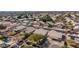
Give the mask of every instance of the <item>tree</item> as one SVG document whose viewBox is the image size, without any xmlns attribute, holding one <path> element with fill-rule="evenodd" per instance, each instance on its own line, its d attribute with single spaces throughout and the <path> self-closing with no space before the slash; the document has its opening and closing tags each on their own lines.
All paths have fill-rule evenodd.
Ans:
<svg viewBox="0 0 79 59">
<path fill-rule="evenodd" d="M 68 45 L 66 41 L 64 41 L 64 48 L 68 48 Z"/>
<path fill-rule="evenodd" d="M 52 28 L 51 27 L 54 25 L 49 24 L 48 23 L 48 27 Z"/>
<path fill-rule="evenodd" d="M 50 21 L 54 22 L 52 18 L 48 15 L 46 15 L 40 18 L 40 20 L 44 22 Z"/>
<path fill-rule="evenodd" d="M 19 19 L 21 19 L 23 15 L 24 14 L 21 14 L 16 17 Z"/>
<path fill-rule="evenodd" d="M 68 29 L 73 29 L 74 26 L 72 22 L 70 20 L 66 25 Z"/>
<path fill-rule="evenodd" d="M 26 14 L 25 13 L 24 18 L 28 18 L 28 15 Z"/>
<path fill-rule="evenodd" d="M 0 24 L 0 29 L 6 29 L 6 25 L 5 27 L 3 24 Z"/>
</svg>

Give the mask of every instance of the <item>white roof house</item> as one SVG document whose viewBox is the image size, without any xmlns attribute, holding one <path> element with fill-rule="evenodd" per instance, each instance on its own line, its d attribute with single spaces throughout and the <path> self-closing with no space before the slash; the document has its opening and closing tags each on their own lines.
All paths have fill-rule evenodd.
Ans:
<svg viewBox="0 0 79 59">
<path fill-rule="evenodd" d="M 27 25 L 29 22 L 30 21 L 24 20 L 22 24 L 25 25 Z"/>
<path fill-rule="evenodd" d="M 36 21 L 39 21 L 41 19 L 37 18 Z"/>
<path fill-rule="evenodd" d="M 79 23 L 76 23 L 74 28 L 72 28 L 76 31 L 79 31 Z"/>
<path fill-rule="evenodd" d="M 26 23 L 22 23 L 23 26 L 24 24 L 24 26 L 28 24 Z"/>
<path fill-rule="evenodd" d="M 40 24 L 44 25 L 45 23 L 43 21 L 39 21 Z"/>
<path fill-rule="evenodd" d="M 6 21 L 2 22 L 3 25 L 9 26 L 13 23 L 9 22 L 4 22 Z"/>
<path fill-rule="evenodd" d="M 16 30 L 21 30 L 27 27 L 21 25 L 21 26 L 16 27 L 15 30 L 18 31 Z"/>
<path fill-rule="evenodd" d="M 50 48 L 61 48 L 64 44 L 63 40 L 62 42 L 61 42 L 50 39 L 52 38 L 47 38 L 50 44 L 47 46 Z"/>
<path fill-rule="evenodd" d="M 38 28 L 40 27 L 40 23 L 36 21 L 35 21 L 31 24 L 33 24 L 33 27 Z"/>
<path fill-rule="evenodd" d="M 55 22 L 56 18 L 57 17 L 52 16 L 54 17 L 51 17 Z"/>
<path fill-rule="evenodd" d="M 25 20 L 22 22 L 27 23 L 30 21 Z"/>
<path fill-rule="evenodd" d="M 72 20 L 68 17 L 65 17 L 65 18 L 67 22 L 71 21 Z"/>
<path fill-rule="evenodd" d="M 33 33 L 39 34 L 46 35 L 48 31 L 43 29 L 38 29 Z"/>
<path fill-rule="evenodd" d="M 33 25 L 39 25 L 40 23 L 36 21 L 33 21 Z"/>
<path fill-rule="evenodd" d="M 48 37 L 50 37 L 52 39 L 61 39 L 63 34 L 59 32 L 52 30 L 48 32 Z"/>
<path fill-rule="evenodd" d="M 23 21 L 25 19 L 18 19 L 19 21 Z"/>
<path fill-rule="evenodd" d="M 27 27 L 25 31 L 26 33 L 30 33 L 34 31 L 36 29 L 32 27 Z"/>
</svg>

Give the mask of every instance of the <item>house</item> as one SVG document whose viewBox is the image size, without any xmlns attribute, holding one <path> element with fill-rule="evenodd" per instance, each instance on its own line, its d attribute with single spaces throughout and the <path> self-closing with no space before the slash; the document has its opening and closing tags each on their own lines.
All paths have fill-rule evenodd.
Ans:
<svg viewBox="0 0 79 59">
<path fill-rule="evenodd" d="M 33 25 L 39 25 L 41 24 L 37 21 L 33 21 Z"/>
<path fill-rule="evenodd" d="M 47 36 L 51 38 L 51 39 L 62 40 L 62 35 L 64 34 L 59 32 L 52 30 L 50 31 L 49 31 Z"/>
<path fill-rule="evenodd" d="M 52 17 L 51 17 L 55 22 L 56 18 L 55 16 L 54 16 Z"/>
<path fill-rule="evenodd" d="M 61 48 L 64 44 L 64 42 L 62 40 L 61 42 L 53 40 L 52 39 L 48 37 L 49 38 L 47 38 L 49 43 L 51 43 L 47 46 L 50 48 Z"/>
<path fill-rule="evenodd" d="M 7 21 L 3 21 L 2 24 L 6 26 L 10 26 L 12 23 Z"/>
<path fill-rule="evenodd" d="M 34 27 L 27 27 L 25 30 L 26 33 L 31 33 L 36 30 L 35 29 Z"/>
<path fill-rule="evenodd" d="M 34 33 L 44 35 L 45 36 L 46 35 L 48 31 L 40 28 L 41 29 L 36 29 Z"/>
<path fill-rule="evenodd" d="M 32 24 L 33 27 L 38 28 L 40 27 L 40 23 L 36 21 L 35 20 Z"/>
<path fill-rule="evenodd" d="M 47 24 L 49 24 L 53 26 L 55 24 L 53 22 L 49 21 L 47 21 Z"/>
<path fill-rule="evenodd" d="M 46 24 L 42 21 L 40 21 L 38 22 L 42 25 L 44 25 Z"/>
<path fill-rule="evenodd" d="M 18 19 L 19 21 L 23 21 L 25 19 Z"/>
<path fill-rule="evenodd" d="M 15 31 L 22 30 L 27 27 L 24 27 L 26 26 L 21 25 L 19 26 L 18 26 L 14 29 Z"/>
<path fill-rule="evenodd" d="M 68 17 L 65 17 L 65 18 L 67 22 L 71 21 L 72 20 Z"/>
<path fill-rule="evenodd" d="M 4 43 L 1 39 L 0 41 L 0 45 Z"/>
<path fill-rule="evenodd" d="M 61 22 L 58 22 L 53 25 L 59 28 L 61 28 L 65 25 Z"/>
<path fill-rule="evenodd" d="M 39 21 L 41 19 L 37 18 L 36 17 L 36 21 Z"/>
<path fill-rule="evenodd" d="M 75 32 L 79 32 L 79 23 L 76 23 L 73 29 Z"/>
<path fill-rule="evenodd" d="M 30 21 L 24 20 L 23 23 L 28 23 Z"/>
<path fill-rule="evenodd" d="M 29 22 L 30 21 L 24 20 L 22 24 L 25 25 L 27 25 Z"/>
</svg>

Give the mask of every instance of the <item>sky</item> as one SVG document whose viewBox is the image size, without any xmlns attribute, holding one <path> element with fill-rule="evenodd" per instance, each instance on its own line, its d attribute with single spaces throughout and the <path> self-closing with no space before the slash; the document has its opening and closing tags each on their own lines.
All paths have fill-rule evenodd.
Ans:
<svg viewBox="0 0 79 59">
<path fill-rule="evenodd" d="M 79 10 L 78 5 L 79 4 L 78 0 L 0 0 L 0 11 L 6 11 L 4 10 L 9 11 L 23 11 L 21 10 L 26 11 L 38 11 L 36 10 L 41 11 L 57 11 L 66 10 L 70 11 L 75 10 Z"/>
</svg>

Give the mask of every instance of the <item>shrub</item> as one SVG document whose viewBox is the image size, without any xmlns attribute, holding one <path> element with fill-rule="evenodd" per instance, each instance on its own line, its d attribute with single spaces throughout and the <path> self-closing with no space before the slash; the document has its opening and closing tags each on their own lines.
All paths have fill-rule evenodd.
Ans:
<svg viewBox="0 0 79 59">
<path fill-rule="evenodd" d="M 37 42 L 43 38 L 43 35 L 39 34 L 34 34 L 30 35 L 27 39 L 32 42 Z"/>
<path fill-rule="evenodd" d="M 33 46 L 29 45 L 22 45 L 21 48 L 33 48 Z"/>
<path fill-rule="evenodd" d="M 0 35 L 0 40 L 4 40 L 4 36 L 2 35 Z"/>
<path fill-rule="evenodd" d="M 31 35 L 29 33 L 21 32 L 20 35 L 22 38 L 23 39 L 25 39 L 29 37 Z"/>
</svg>

